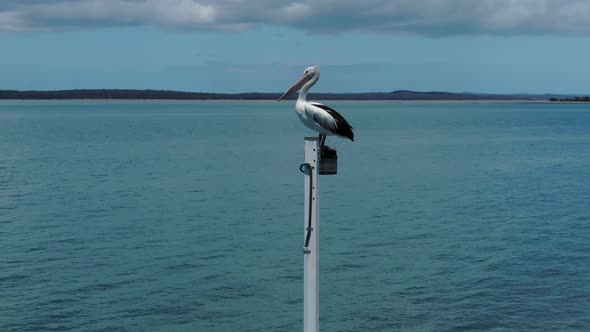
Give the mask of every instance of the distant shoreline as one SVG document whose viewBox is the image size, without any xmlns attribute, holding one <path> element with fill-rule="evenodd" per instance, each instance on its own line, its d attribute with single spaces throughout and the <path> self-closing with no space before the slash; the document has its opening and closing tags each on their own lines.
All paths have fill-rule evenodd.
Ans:
<svg viewBox="0 0 590 332">
<path fill-rule="evenodd" d="M 512 103 L 531 104 L 588 104 L 583 102 L 551 102 L 547 100 L 524 100 L 520 99 L 510 100 L 426 100 L 371 100 L 339 99 L 337 100 L 326 100 L 329 102 L 348 102 L 371 103 L 377 102 L 381 103 L 404 104 L 438 104 L 442 103 L 453 104 L 508 104 Z M 233 99 L 205 99 L 201 100 L 173 99 L 0 99 L 0 102 L 62 102 L 150 102 L 176 102 L 183 103 L 206 102 L 248 102 L 281 103 L 275 100 L 262 99 L 258 100 L 254 99 L 245 100 Z M 321 101 L 319 98 L 314 100 Z M 289 100 L 283 102 L 289 102 Z"/>
<path fill-rule="evenodd" d="M 166 100 L 187 101 L 208 100 L 206 101 L 220 100 L 227 101 L 231 100 L 242 101 L 275 101 L 280 97 L 281 93 L 262 93 L 258 92 L 246 93 L 214 93 L 161 90 L 108 89 L 79 89 L 75 90 L 35 91 L 0 90 L 0 100 L 137 100 Z M 452 101 L 476 102 L 503 101 L 509 102 L 520 101 L 530 102 L 547 101 L 551 99 L 562 99 L 571 98 L 572 95 L 538 94 L 497 94 L 475 93 L 459 93 L 439 91 L 421 92 L 406 90 L 398 90 L 389 92 L 339 93 L 310 93 L 309 99 L 319 100 L 366 101 Z"/>
</svg>

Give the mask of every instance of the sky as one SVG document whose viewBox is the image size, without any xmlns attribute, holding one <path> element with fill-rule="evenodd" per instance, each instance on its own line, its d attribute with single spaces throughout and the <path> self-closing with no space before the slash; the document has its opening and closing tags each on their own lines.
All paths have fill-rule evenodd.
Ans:
<svg viewBox="0 0 590 332">
<path fill-rule="evenodd" d="M 555 93 L 590 94 L 590 1 L 585 0 L 271 0 L 0 0 L 0 89 L 33 90 L 49 90 L 89 88 L 161 89 L 212 92 L 283 92 L 298 78 L 305 67 L 319 64 L 322 78 L 313 89 L 318 92 L 359 92 L 404 90 L 502 93 Z"/>
</svg>

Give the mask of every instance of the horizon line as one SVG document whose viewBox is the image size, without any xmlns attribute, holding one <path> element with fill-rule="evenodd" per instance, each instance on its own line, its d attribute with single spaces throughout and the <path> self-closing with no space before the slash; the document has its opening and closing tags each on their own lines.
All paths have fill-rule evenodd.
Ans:
<svg viewBox="0 0 590 332">
<path fill-rule="evenodd" d="M 579 96 L 590 95 L 590 93 L 576 93 L 532 92 L 510 92 L 506 93 L 492 92 L 457 91 L 439 90 L 418 90 L 398 89 L 390 91 L 340 92 L 324 92 L 318 91 L 308 93 L 312 95 L 317 94 L 326 95 L 377 94 L 413 93 L 420 94 L 428 94 L 439 93 L 461 95 L 484 95 L 507 96 L 512 96 L 516 95 L 523 96 L 547 96 L 551 95 L 570 96 Z M 146 88 L 94 88 L 40 89 L 11 89 L 1 88 L 0 92 L 37 93 L 85 91 L 125 91 L 148 92 L 168 92 L 194 94 L 234 95 L 253 94 L 282 94 L 282 92 L 256 91 L 228 92 L 195 91 L 185 90 L 166 89 Z"/>
</svg>

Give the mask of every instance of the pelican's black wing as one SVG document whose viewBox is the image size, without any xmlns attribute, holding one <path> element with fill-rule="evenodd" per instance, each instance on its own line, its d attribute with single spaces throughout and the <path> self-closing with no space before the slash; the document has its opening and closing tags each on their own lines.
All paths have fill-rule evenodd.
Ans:
<svg viewBox="0 0 590 332">
<path fill-rule="evenodd" d="M 312 105 L 322 109 L 328 113 L 334 120 L 332 123 L 323 123 L 327 120 L 318 116 L 314 116 L 314 120 L 325 128 L 329 129 L 336 134 L 340 136 L 348 138 L 352 141 L 354 141 L 354 134 L 352 126 L 348 123 L 346 119 L 336 111 L 328 106 L 318 103 L 311 103 Z M 335 121 L 335 127 L 333 126 Z"/>
</svg>

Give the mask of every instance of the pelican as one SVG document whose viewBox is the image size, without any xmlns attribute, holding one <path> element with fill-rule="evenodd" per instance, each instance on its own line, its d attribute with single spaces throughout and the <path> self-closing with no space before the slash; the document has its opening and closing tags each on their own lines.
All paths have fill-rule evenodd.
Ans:
<svg viewBox="0 0 590 332">
<path fill-rule="evenodd" d="M 319 80 L 320 74 L 319 66 L 311 66 L 306 68 L 303 74 L 298 81 L 293 84 L 294 85 L 277 100 L 280 101 L 292 95 L 296 92 L 300 90 L 299 96 L 295 106 L 295 110 L 299 118 L 305 126 L 319 133 L 319 143 L 322 148 L 325 142 L 326 136 L 334 135 L 354 141 L 354 136 L 353 129 L 343 116 L 328 106 L 317 102 L 308 102 L 306 99 L 309 89 Z"/>
</svg>

